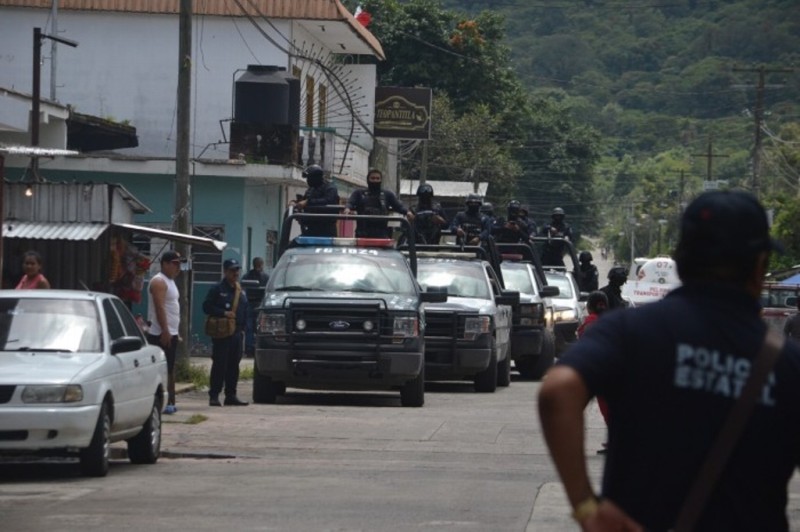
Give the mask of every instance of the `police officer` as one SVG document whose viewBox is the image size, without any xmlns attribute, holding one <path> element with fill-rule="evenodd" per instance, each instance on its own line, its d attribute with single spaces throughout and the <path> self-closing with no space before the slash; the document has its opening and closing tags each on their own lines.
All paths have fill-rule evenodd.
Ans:
<svg viewBox="0 0 800 532">
<path fill-rule="evenodd" d="M 541 235 L 549 238 L 562 239 L 572 241 L 572 229 L 570 225 L 565 222 L 565 211 L 561 208 L 556 206 L 551 215 L 551 223 L 544 226 L 541 231 Z M 564 266 L 563 257 L 566 251 L 566 243 L 560 240 L 553 240 L 545 243 L 542 249 L 542 255 L 541 260 L 544 265 L 557 266 Z"/>
<path fill-rule="evenodd" d="M 235 329 L 233 333 L 223 337 L 212 337 L 212 366 L 210 374 L 209 399 L 209 406 L 223 406 L 218 397 L 224 386 L 225 396 L 224 405 L 229 406 L 246 406 L 248 403 L 239 399 L 237 395 L 237 388 L 239 377 L 239 366 L 242 356 L 242 334 L 246 326 L 248 300 L 239 283 L 241 266 L 236 259 L 226 259 L 223 264 L 224 276 L 221 281 L 210 288 L 203 303 L 203 311 L 210 317 L 235 319 Z"/>
<path fill-rule="evenodd" d="M 416 242 L 422 244 L 438 244 L 440 239 L 441 231 L 441 227 L 447 224 L 446 217 L 444 212 L 439 204 L 433 201 L 433 196 L 434 192 L 432 186 L 428 184 L 420 184 L 416 193 L 418 200 L 417 206 L 413 208 L 414 218 L 414 224 L 416 232 Z"/>
<path fill-rule="evenodd" d="M 481 214 L 489 219 L 490 225 L 494 225 L 496 218 L 494 211 L 493 204 L 490 202 L 483 202 L 479 210 Z"/>
<path fill-rule="evenodd" d="M 307 179 L 308 187 L 301 199 L 292 202 L 296 210 L 312 214 L 328 213 L 337 214 L 340 201 L 337 188 L 332 184 L 325 181 L 323 169 L 317 165 L 310 165 L 302 174 Z M 330 220 L 301 220 L 302 235 L 337 237 L 336 219 Z"/>
<path fill-rule="evenodd" d="M 610 310 L 627 307 L 627 304 L 622 297 L 621 288 L 627 280 L 628 269 L 622 266 L 616 265 L 609 270 L 608 275 L 608 284 L 599 290 L 605 293 L 608 299 Z"/>
<path fill-rule="evenodd" d="M 382 171 L 375 169 L 370 169 L 367 178 L 368 188 L 355 190 L 348 199 L 345 211 L 346 214 L 373 215 L 387 215 L 391 212 L 396 212 L 404 215 L 410 221 L 414 221 L 414 215 L 401 203 L 393 192 L 382 188 Z M 387 221 L 368 220 L 370 221 L 359 221 L 356 230 L 356 237 L 377 238 L 390 238 L 391 234 Z"/>
<path fill-rule="evenodd" d="M 534 235 L 538 234 L 538 228 L 536 223 L 529 217 L 529 213 L 526 207 L 522 206 L 519 212 L 519 218 L 527 227 L 529 235 Z"/>
<path fill-rule="evenodd" d="M 480 213 L 480 209 L 482 202 L 480 195 L 471 192 L 466 199 L 465 204 L 465 210 L 458 212 L 451 223 L 450 230 L 456 234 L 458 242 L 470 245 L 478 245 L 489 236 L 491 229 L 489 219 Z"/>
<path fill-rule="evenodd" d="M 510 200 L 507 205 L 507 218 L 498 218 L 495 223 L 492 232 L 495 236 L 496 241 L 502 243 L 524 243 L 528 241 L 530 235 L 527 222 L 520 217 L 521 205 L 518 200 Z"/>
<path fill-rule="evenodd" d="M 593 257 L 589 251 L 580 251 L 579 258 L 581 276 L 579 284 L 581 291 L 588 292 L 598 291 L 599 283 L 599 275 L 597 267 L 592 263 Z"/>
</svg>

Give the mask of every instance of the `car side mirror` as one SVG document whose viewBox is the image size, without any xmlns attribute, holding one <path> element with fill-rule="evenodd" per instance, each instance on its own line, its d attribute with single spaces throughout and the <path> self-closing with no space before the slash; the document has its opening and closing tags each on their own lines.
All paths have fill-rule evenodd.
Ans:
<svg viewBox="0 0 800 532">
<path fill-rule="evenodd" d="M 420 293 L 420 302 L 425 303 L 442 303 L 447 301 L 448 297 L 447 290 L 447 286 L 443 287 L 428 287 L 427 290 Z"/>
<path fill-rule="evenodd" d="M 560 287 L 547 285 L 542 287 L 539 294 L 543 297 L 557 297 L 560 293 Z"/>
<path fill-rule="evenodd" d="M 503 290 L 500 295 L 495 297 L 495 303 L 499 305 L 506 305 L 515 306 L 519 304 L 520 300 L 520 293 L 517 291 L 511 291 Z"/>
<path fill-rule="evenodd" d="M 123 353 L 137 350 L 142 348 L 144 344 L 140 337 L 133 336 L 123 336 L 111 342 L 110 350 L 112 355 L 120 353 Z"/>
</svg>

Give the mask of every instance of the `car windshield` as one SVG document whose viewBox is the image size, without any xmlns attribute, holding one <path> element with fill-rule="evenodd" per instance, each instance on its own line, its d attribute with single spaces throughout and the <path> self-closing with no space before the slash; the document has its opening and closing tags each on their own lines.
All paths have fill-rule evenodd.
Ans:
<svg viewBox="0 0 800 532">
<path fill-rule="evenodd" d="M 382 293 L 412 295 L 416 293 L 413 279 L 404 257 L 399 254 L 395 256 L 380 255 L 375 250 L 348 248 L 327 248 L 315 254 L 298 253 L 287 256 L 285 261 L 280 262 L 271 276 L 268 291 L 288 290 L 293 291 L 336 291 Z"/>
<path fill-rule="evenodd" d="M 81 300 L 26 298 L 0 298 L 0 351 L 36 351 L 75 352 L 80 351 L 97 352 L 101 350 L 100 322 L 96 306 L 92 301 Z"/>
<path fill-rule="evenodd" d="M 506 289 L 516 291 L 526 294 L 535 294 L 536 290 L 532 282 L 531 276 L 527 266 L 520 264 L 510 264 L 502 263 L 501 268 Z"/>
<path fill-rule="evenodd" d="M 572 286 L 569 279 L 564 275 L 548 273 L 546 275 L 548 285 L 559 287 L 559 295 L 554 297 L 558 299 L 571 299 L 575 298 Z"/>
<path fill-rule="evenodd" d="M 488 299 L 492 298 L 482 265 L 478 263 L 459 262 L 455 260 L 449 261 L 439 261 L 435 260 L 431 262 L 419 262 L 418 267 L 418 281 L 425 291 L 430 287 L 446 287 L 449 296 Z"/>
</svg>

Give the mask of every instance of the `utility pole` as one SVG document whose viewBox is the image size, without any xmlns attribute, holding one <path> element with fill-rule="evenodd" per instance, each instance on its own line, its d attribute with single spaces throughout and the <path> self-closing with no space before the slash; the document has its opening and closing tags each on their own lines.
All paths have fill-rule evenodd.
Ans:
<svg viewBox="0 0 800 532">
<path fill-rule="evenodd" d="M 51 49 L 50 82 L 50 100 L 56 101 L 56 90 L 57 86 L 56 82 L 57 76 L 57 41 L 53 40 L 51 43 Z M 58 35 L 58 0 L 52 0 L 51 13 L 51 31 L 53 35 Z"/>
<path fill-rule="evenodd" d="M 759 74 L 759 80 L 756 90 L 756 106 L 754 112 L 755 125 L 754 140 L 754 145 L 752 157 L 752 190 L 757 199 L 760 193 L 761 153 L 764 104 L 765 76 L 768 73 L 791 73 L 794 69 L 784 68 L 767 69 L 763 64 L 757 68 L 733 68 L 733 72 L 754 72 Z"/>
<path fill-rule="evenodd" d="M 420 172 L 419 179 L 419 185 L 425 184 L 427 179 L 428 163 L 428 145 L 429 141 L 423 138 L 422 143 L 422 156 Z"/>
<path fill-rule="evenodd" d="M 179 25 L 179 47 L 177 113 L 176 171 L 175 190 L 175 220 L 176 232 L 187 234 L 191 234 L 190 221 L 191 209 L 190 198 L 189 162 L 190 140 L 191 82 L 192 60 L 191 50 L 192 34 L 192 0 L 180 0 Z M 178 344 L 178 358 L 188 364 L 189 353 L 189 305 L 188 293 L 190 286 L 187 271 L 177 279 L 180 296 L 180 336 L 185 340 Z M 178 242 L 175 247 L 183 257 L 190 257 L 191 245 Z"/>
<path fill-rule="evenodd" d="M 715 154 L 712 149 L 713 143 L 712 138 L 709 134 L 706 153 L 702 153 L 692 154 L 693 157 L 705 157 L 707 160 L 707 173 L 706 180 L 707 186 L 711 186 L 712 176 L 713 163 L 712 162 L 714 158 L 725 158 L 729 155 L 719 154 Z"/>
</svg>

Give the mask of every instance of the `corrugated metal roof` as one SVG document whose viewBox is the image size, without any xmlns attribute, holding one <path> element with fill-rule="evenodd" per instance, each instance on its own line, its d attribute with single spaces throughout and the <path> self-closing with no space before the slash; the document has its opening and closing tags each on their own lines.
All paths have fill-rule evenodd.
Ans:
<svg viewBox="0 0 800 532">
<path fill-rule="evenodd" d="M 379 58 L 386 59 L 379 41 L 363 26 L 355 18 L 339 0 L 247 0 L 241 2 L 250 16 L 283 19 L 339 21 L 348 24 L 355 33 L 373 49 Z M 178 14 L 180 10 L 180 0 L 58 0 L 58 10 L 74 10 L 163 14 Z M 233 16 L 244 16 L 239 7 L 231 0 L 210 0 L 193 3 L 193 10 L 195 15 Z M 52 0 L 0 0 L 0 7 L 40 8 L 51 9 Z"/>
<path fill-rule="evenodd" d="M 435 181 L 427 180 L 426 184 L 430 184 L 434 191 L 434 197 L 463 198 L 471 193 L 475 193 L 474 183 L 465 181 Z M 404 179 L 400 181 L 400 187 L 399 194 L 406 196 L 414 196 L 419 185 L 419 180 L 406 180 Z M 477 194 L 485 197 L 488 189 L 488 182 L 480 182 L 478 188 Z"/>
<path fill-rule="evenodd" d="M 7 238 L 84 241 L 98 239 L 108 228 L 110 224 L 100 223 L 67 223 L 45 222 L 25 222 L 5 221 L 3 225 L 2 237 Z"/>
</svg>

